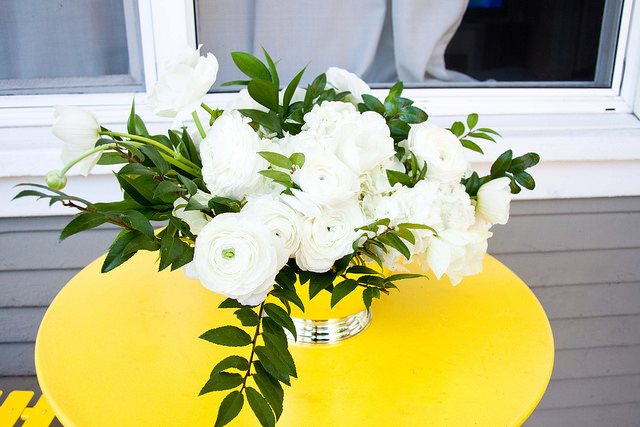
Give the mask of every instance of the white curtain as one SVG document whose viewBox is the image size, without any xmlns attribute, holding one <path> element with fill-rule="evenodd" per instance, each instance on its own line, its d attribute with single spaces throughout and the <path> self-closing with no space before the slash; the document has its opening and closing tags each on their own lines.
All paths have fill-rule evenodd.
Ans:
<svg viewBox="0 0 640 427">
<path fill-rule="evenodd" d="M 325 0 L 321 1 L 305 0 L 200 0 L 197 5 L 198 19 L 198 39 L 205 49 L 215 54 L 221 62 L 220 82 L 240 78 L 227 52 L 238 50 L 250 52 L 261 58 L 263 46 L 274 60 L 282 59 L 278 66 L 284 79 L 289 79 L 303 67 L 307 66 L 306 76 L 310 78 L 325 71 L 330 65 L 344 68 L 361 76 L 370 83 L 387 83 L 399 79 L 409 83 L 423 83 L 429 81 L 470 81 L 469 76 L 446 69 L 444 58 L 445 49 L 461 22 L 469 0 Z"/>
</svg>

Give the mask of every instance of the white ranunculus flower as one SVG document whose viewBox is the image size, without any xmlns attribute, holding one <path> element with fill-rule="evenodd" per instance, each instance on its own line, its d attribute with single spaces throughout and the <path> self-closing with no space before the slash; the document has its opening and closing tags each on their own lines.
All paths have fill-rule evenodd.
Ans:
<svg viewBox="0 0 640 427">
<path fill-rule="evenodd" d="M 386 170 L 391 170 L 405 173 L 406 171 L 403 163 L 398 160 L 394 155 L 368 171 L 360 175 L 361 191 L 365 194 L 378 194 L 390 192 L 392 188 L 389 182 Z"/>
<path fill-rule="evenodd" d="M 352 245 L 359 235 L 354 229 L 364 225 L 364 217 L 356 200 L 352 199 L 345 202 L 328 210 L 318 209 L 316 216 L 308 216 L 303 220 L 301 245 L 299 250 L 296 254 L 296 263 L 301 269 L 319 273 L 328 271 L 337 260 L 354 251 Z"/>
<path fill-rule="evenodd" d="M 509 217 L 510 204 L 511 198 L 510 183 L 510 179 L 506 177 L 502 177 L 488 182 L 480 187 L 477 194 L 476 213 L 479 216 L 490 224 L 506 224 Z"/>
<path fill-rule="evenodd" d="M 407 147 L 414 153 L 421 166 L 426 160 L 427 166 L 427 170 L 426 177 L 439 180 L 445 182 L 459 183 L 467 169 L 468 163 L 465 157 L 462 145 L 456 136 L 448 130 L 439 127 L 430 123 L 425 122 L 412 125 L 408 137 Z"/>
<path fill-rule="evenodd" d="M 442 198 L 441 209 L 441 216 L 444 229 L 466 230 L 475 223 L 475 209 L 469 196 L 462 184 L 454 183 L 441 183 L 439 189 Z"/>
<path fill-rule="evenodd" d="M 366 83 L 355 74 L 343 69 L 335 67 L 330 67 L 326 72 L 327 82 L 339 92 L 347 91 L 351 93 L 347 98 L 351 102 L 355 104 L 363 102 L 362 97 L 363 94 L 371 94 L 371 89 Z"/>
<path fill-rule="evenodd" d="M 203 179 L 209 191 L 214 195 L 234 198 L 240 200 L 247 195 L 257 194 L 264 185 L 265 178 L 257 172 L 268 168 L 269 163 L 256 153 L 261 149 L 260 139 L 244 117 L 236 111 L 224 112 L 212 125 L 206 137 L 200 144 L 200 153 L 203 165 L 202 169 Z"/>
<path fill-rule="evenodd" d="M 431 239 L 424 258 L 436 277 L 439 279 L 446 273 L 454 286 L 461 282 L 463 276 L 477 273 L 479 262 L 481 270 L 481 262 L 486 252 L 486 240 L 491 236 L 491 232 L 477 231 L 444 230 L 439 232 L 438 236 Z"/>
<path fill-rule="evenodd" d="M 182 220 L 189 226 L 191 232 L 196 236 L 201 230 L 212 218 L 212 217 L 198 210 L 184 210 L 188 202 L 180 197 L 173 202 L 174 206 L 173 215 Z M 211 195 L 200 190 L 199 190 L 191 197 L 196 201 L 206 206 L 208 202 L 212 197 Z"/>
<path fill-rule="evenodd" d="M 343 163 L 331 152 L 319 150 L 313 150 L 305 154 L 305 162 L 303 166 L 292 174 L 292 179 L 301 189 L 305 193 L 318 204 L 326 206 L 333 206 L 353 197 L 359 189 L 359 183 L 357 174 Z"/>
<path fill-rule="evenodd" d="M 54 116 L 55 120 L 52 130 L 53 134 L 64 142 L 61 154 L 61 160 L 65 165 L 95 147 L 95 144 L 100 137 L 99 131 L 100 126 L 95 116 L 88 110 L 78 107 L 57 105 L 55 108 Z M 101 156 L 100 151 L 87 157 L 82 160 L 75 165 L 78 169 L 80 173 L 86 176 L 95 165 Z"/>
<path fill-rule="evenodd" d="M 234 299 L 245 305 L 257 305 L 264 301 L 274 282 L 276 275 L 288 260 L 285 249 L 269 228 L 256 219 L 241 213 L 224 213 L 217 216 L 204 226 L 196 238 L 194 257 L 185 272 L 189 277 L 198 279 L 209 290 Z"/>
<path fill-rule="evenodd" d="M 394 142 L 390 135 L 390 131 L 384 118 L 376 112 L 367 111 L 361 114 L 356 112 L 350 121 L 343 123 L 334 137 L 339 142 L 335 144 L 335 154 L 358 174 L 366 173 L 395 155 Z"/>
<path fill-rule="evenodd" d="M 305 114 L 304 119 L 305 123 L 302 128 L 303 131 L 310 131 L 317 137 L 327 137 L 332 138 L 344 124 L 354 121 L 359 114 L 354 105 L 345 102 L 329 101 L 321 104 L 316 104 L 309 113 Z"/>
<path fill-rule="evenodd" d="M 242 213 L 258 220 L 267 226 L 277 237 L 282 243 L 289 256 L 291 256 L 297 252 L 300 246 L 302 222 L 302 215 L 283 202 L 279 197 L 267 195 L 248 200 L 248 203 L 242 208 Z"/>
<path fill-rule="evenodd" d="M 166 65 L 158 80 L 147 97 L 147 104 L 156 115 L 164 117 L 175 117 L 174 124 L 184 121 L 200 105 L 202 97 L 206 94 L 216 80 L 218 69 L 218 62 L 215 56 L 209 52 L 205 57 L 200 56 L 200 45 L 196 50 L 186 47 L 174 57 L 172 61 Z"/>
</svg>

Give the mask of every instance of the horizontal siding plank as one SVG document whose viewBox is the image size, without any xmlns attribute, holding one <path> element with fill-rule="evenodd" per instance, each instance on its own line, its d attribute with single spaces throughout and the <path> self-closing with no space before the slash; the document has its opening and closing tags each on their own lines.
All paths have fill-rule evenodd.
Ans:
<svg viewBox="0 0 640 427">
<path fill-rule="evenodd" d="M 634 314 L 640 314 L 640 281 L 630 283 L 614 283 L 590 285 L 572 285 L 552 287 L 540 287 L 534 288 L 534 292 L 551 319 Z"/>
<path fill-rule="evenodd" d="M 35 375 L 35 368 L 34 357 L 35 343 L 16 343 L 6 344 L 0 343 L 0 377 L 5 376 L 16 376 Z"/>
<path fill-rule="evenodd" d="M 640 197 L 634 196 L 630 197 L 600 198 L 564 199 L 534 200 L 514 200 L 511 204 L 511 216 L 526 215 L 563 214 L 598 213 L 609 212 L 640 212 Z"/>
<path fill-rule="evenodd" d="M 634 402 L 640 402 L 640 375 L 628 375 L 599 378 L 588 378 L 569 380 L 552 381 L 538 406 L 541 409 L 551 409 L 567 407 L 584 407 L 594 405 L 607 405 Z"/>
<path fill-rule="evenodd" d="M 634 346 L 590 348 L 588 349 L 556 350 L 552 375 L 552 380 L 563 380 L 585 378 L 640 374 L 640 345 Z"/>
<path fill-rule="evenodd" d="M 0 308 L 5 307 L 38 306 L 48 306 L 56 295 L 62 288 L 80 269 L 71 269 L 69 270 L 46 270 L 24 271 L 10 271 L 0 272 Z"/>
<path fill-rule="evenodd" d="M 640 344 L 640 315 L 629 315 L 623 316 L 592 317 L 575 319 L 550 319 L 551 326 L 556 342 L 556 349 L 568 349 L 598 347 L 633 345 Z"/>
<path fill-rule="evenodd" d="M 492 253 L 496 254 L 530 252 L 535 252 L 604 249 L 633 248 L 640 247 L 640 212 L 634 213 L 606 213 L 562 215 L 512 216 L 505 226 L 495 226 L 491 230 L 494 234 L 489 243 Z"/>
<path fill-rule="evenodd" d="M 634 427 L 638 427 L 640 418 L 640 403 L 633 402 L 614 405 L 602 405 L 586 407 L 576 407 L 553 409 L 536 409 L 530 417 L 523 425 L 523 427 Z"/>
<path fill-rule="evenodd" d="M 0 343 L 25 342 L 34 342 L 36 337 L 39 326 L 46 311 L 47 307 L 27 307 L 23 308 L 4 308 L 0 309 Z"/>
<path fill-rule="evenodd" d="M 497 255 L 496 258 L 506 265 L 531 287 L 565 285 L 614 283 L 625 282 L 640 282 L 640 248 L 633 249 L 599 250 L 575 252 L 541 253 L 535 254 L 505 254 Z"/>
<path fill-rule="evenodd" d="M 72 236 L 58 244 L 59 231 L 43 231 L 7 233 L 0 234 L 0 247 L 12 249 L 0 251 L 0 271 L 7 271 L 46 269 L 59 269 L 82 268 L 102 254 L 106 252 L 117 235 L 117 230 L 101 229 L 87 231 L 79 235 Z"/>
</svg>

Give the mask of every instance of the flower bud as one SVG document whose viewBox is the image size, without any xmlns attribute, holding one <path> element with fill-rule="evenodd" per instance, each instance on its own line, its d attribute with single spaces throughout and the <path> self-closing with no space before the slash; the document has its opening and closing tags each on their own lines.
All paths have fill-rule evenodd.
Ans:
<svg viewBox="0 0 640 427">
<path fill-rule="evenodd" d="M 46 175 L 45 179 L 48 186 L 53 189 L 61 189 L 65 187 L 67 182 L 67 177 L 58 170 L 50 170 Z"/>
</svg>

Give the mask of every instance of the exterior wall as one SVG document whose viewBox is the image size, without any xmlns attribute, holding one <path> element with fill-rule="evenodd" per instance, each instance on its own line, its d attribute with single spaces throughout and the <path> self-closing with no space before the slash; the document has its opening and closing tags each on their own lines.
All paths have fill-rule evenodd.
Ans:
<svg viewBox="0 0 640 427">
<path fill-rule="evenodd" d="M 633 426 L 640 420 L 640 274 L 640 197 L 523 201 L 513 202 L 511 219 L 507 225 L 494 227 L 489 251 L 521 277 L 530 286 L 541 302 L 550 319 L 556 346 L 555 364 L 551 382 L 544 397 L 525 426 Z M 0 218 L 0 389 L 9 390 L 12 386 L 37 387 L 34 376 L 33 349 L 38 326 L 47 306 L 61 288 L 76 272 L 105 251 L 118 230 L 107 227 L 73 236 L 59 245 L 56 238 L 69 217 Z"/>
</svg>

